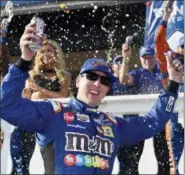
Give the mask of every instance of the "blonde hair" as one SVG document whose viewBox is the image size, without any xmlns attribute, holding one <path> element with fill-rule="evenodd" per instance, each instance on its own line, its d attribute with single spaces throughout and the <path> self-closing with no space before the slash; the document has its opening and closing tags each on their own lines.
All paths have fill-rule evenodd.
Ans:
<svg viewBox="0 0 185 175">
<path fill-rule="evenodd" d="M 66 75 L 66 70 L 65 72 L 66 66 L 66 64 L 64 60 L 64 55 L 60 46 L 56 41 L 52 40 L 44 40 L 42 44 L 43 45 L 41 46 L 46 45 L 50 44 L 53 48 L 54 47 L 56 53 L 55 58 L 56 56 L 56 59 L 54 67 L 54 71 L 56 72 L 56 76 L 58 77 L 60 81 L 64 81 L 64 79 Z M 42 58 L 40 52 L 40 50 L 39 50 L 36 55 L 34 60 L 34 64 L 33 68 L 30 72 L 31 79 L 34 79 L 35 75 L 42 75 L 43 73 L 42 74 L 43 67 Z"/>
</svg>

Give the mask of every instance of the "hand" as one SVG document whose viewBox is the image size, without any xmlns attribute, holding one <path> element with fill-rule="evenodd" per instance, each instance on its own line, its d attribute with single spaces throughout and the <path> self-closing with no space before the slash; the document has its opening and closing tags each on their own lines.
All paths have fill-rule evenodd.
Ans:
<svg viewBox="0 0 185 175">
<path fill-rule="evenodd" d="M 48 40 L 48 38 L 47 34 L 43 34 L 42 41 L 43 42 L 46 40 Z"/>
<path fill-rule="evenodd" d="M 183 71 L 184 67 L 178 59 L 172 59 L 171 54 L 173 53 L 170 51 L 166 54 L 167 64 L 167 68 L 169 76 L 169 79 L 174 81 L 178 83 L 181 83 L 182 81 L 183 75 Z"/>
<path fill-rule="evenodd" d="M 34 81 L 35 80 L 29 80 L 29 88 L 32 90 L 37 91 L 41 91 L 43 89 L 37 85 Z"/>
<path fill-rule="evenodd" d="M 12 11 L 13 9 L 13 3 L 10 1 L 8 1 L 5 6 L 5 11 L 9 13 L 9 11 Z"/>
<path fill-rule="evenodd" d="M 39 41 L 40 39 L 41 38 L 36 35 L 35 34 L 36 30 L 35 32 L 35 28 L 34 24 L 30 24 L 32 23 L 28 24 L 25 28 L 25 30 L 20 40 L 20 45 L 21 51 L 22 53 L 21 58 L 27 61 L 30 61 L 33 57 L 35 54 L 35 52 L 31 51 L 28 46 L 33 42 L 35 41 Z"/>
<path fill-rule="evenodd" d="M 9 21 L 8 23 L 7 18 L 3 18 L 3 20 L 1 22 L 1 29 L 6 30 L 9 24 Z M 6 32 L 7 34 L 7 31 Z M 5 34 L 5 36 L 6 36 L 6 35 Z"/>
<path fill-rule="evenodd" d="M 1 135 L 0 148 L 1 151 L 3 145 L 4 139 L 4 132 L 1 130 L 0 129 Z"/>
<path fill-rule="evenodd" d="M 24 98 L 31 99 L 31 95 L 32 95 L 30 83 L 31 80 L 29 78 L 27 81 L 26 79 L 25 86 L 25 87 L 22 92 L 22 95 Z"/>
<path fill-rule="evenodd" d="M 132 54 L 132 49 L 127 45 L 129 44 L 123 44 L 122 47 L 122 53 L 123 59 L 125 59 L 129 57 L 130 58 Z"/>
<path fill-rule="evenodd" d="M 164 9 L 163 20 L 168 21 L 169 18 L 173 10 L 173 8 L 169 8 L 168 5 L 169 2 L 170 4 L 170 1 L 168 1 L 167 4 Z"/>
<path fill-rule="evenodd" d="M 22 95 L 24 98 L 31 99 L 32 93 L 30 88 L 24 88 L 22 92 Z"/>
</svg>

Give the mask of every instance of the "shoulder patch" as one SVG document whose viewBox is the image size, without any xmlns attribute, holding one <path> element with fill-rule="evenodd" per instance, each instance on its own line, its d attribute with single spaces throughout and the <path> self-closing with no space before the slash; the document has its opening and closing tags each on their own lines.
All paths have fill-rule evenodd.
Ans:
<svg viewBox="0 0 185 175">
<path fill-rule="evenodd" d="M 47 100 L 50 101 L 55 112 L 56 113 L 58 113 L 62 111 L 63 110 L 63 106 L 62 103 L 61 103 L 57 101 L 51 100 Z"/>
<path fill-rule="evenodd" d="M 116 125 L 117 125 L 117 123 L 116 119 L 113 115 L 112 113 L 105 113 L 105 114 L 110 121 Z"/>
<path fill-rule="evenodd" d="M 170 96 L 166 107 L 166 111 L 171 112 L 173 108 L 175 101 L 175 97 L 171 96 Z"/>
</svg>

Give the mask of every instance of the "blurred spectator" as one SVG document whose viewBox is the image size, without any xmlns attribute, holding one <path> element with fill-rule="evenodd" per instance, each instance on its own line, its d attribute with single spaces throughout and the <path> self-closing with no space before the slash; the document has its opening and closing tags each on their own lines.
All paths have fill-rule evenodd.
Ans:
<svg viewBox="0 0 185 175">
<path fill-rule="evenodd" d="M 157 31 L 155 39 L 156 57 L 158 61 L 160 70 L 163 76 L 163 85 L 166 86 L 167 84 L 168 75 L 167 72 L 167 63 L 166 58 L 164 54 L 164 53 L 169 51 L 170 50 L 171 50 L 166 40 L 167 27 L 167 23 L 172 11 L 172 9 L 169 9 L 167 5 L 164 10 L 164 13 L 162 19 L 158 28 Z M 176 52 L 173 52 L 174 56 L 178 57 L 184 65 L 184 36 L 180 36 L 182 37 L 178 39 Z"/>
<path fill-rule="evenodd" d="M 8 40 L 7 37 L 8 27 L 12 19 L 14 14 L 13 13 L 13 3 L 11 1 L 7 1 L 4 11 L 8 14 L 7 15 L 5 18 L 2 13 L 0 19 L 1 22 L 0 23 L 0 63 L 1 67 L 0 68 L 0 80 L 2 80 L 2 79 L 7 72 L 8 72 L 9 56 Z"/>
<path fill-rule="evenodd" d="M 0 69 L 0 71 L 1 81 L 2 79 L 8 71 L 9 57 L 9 50 L 8 45 L 7 30 L 8 32 L 7 28 L 4 28 L 2 23 L 1 21 L 0 28 L 0 66 L 1 64 Z"/>
<path fill-rule="evenodd" d="M 10 146 L 10 151 L 13 165 L 11 175 L 23 174 L 28 175 L 29 175 L 29 167 L 30 161 L 32 157 L 35 147 L 35 133 L 27 131 L 24 130 L 18 127 L 15 127 L 15 128 L 11 135 Z M 22 97 L 30 99 L 31 94 L 25 94 L 23 89 Z M 28 86 L 28 83 L 26 83 L 25 88 L 25 90 Z"/>
<path fill-rule="evenodd" d="M 23 96 L 32 100 L 44 99 L 55 98 L 64 98 L 72 96 L 72 93 L 69 88 L 71 80 L 71 74 L 65 70 L 65 63 L 63 57 L 63 53 L 58 43 L 52 40 L 45 40 L 42 45 L 41 49 L 37 53 L 35 59 L 33 68 L 30 72 L 30 79 L 26 80 L 26 85 L 23 91 Z M 43 158 L 45 170 L 45 174 L 54 174 L 55 170 L 54 157 L 55 157 L 54 150 L 54 144 L 52 140 L 46 138 L 39 134 L 36 134 L 37 143 L 40 145 L 40 150 Z M 27 133 L 23 130 L 18 130 L 19 134 L 23 134 L 25 138 Z M 28 173 L 24 170 L 23 174 Z M 27 161 L 27 166 L 30 163 Z M 35 148 L 34 144 L 32 148 Z M 11 145 L 12 147 L 15 145 Z"/>
<path fill-rule="evenodd" d="M 166 139 L 168 143 L 169 147 L 169 154 L 171 162 L 170 170 L 170 174 L 179 174 L 178 167 L 181 156 L 183 151 L 184 145 L 184 129 L 180 123 L 178 123 L 178 115 L 177 113 L 172 116 L 170 121 L 167 123 L 165 131 L 166 133 Z M 157 31 L 155 40 L 156 54 L 163 80 L 162 80 L 164 88 L 167 84 L 168 77 L 167 66 L 167 62 L 164 53 L 169 51 L 170 50 L 171 50 L 166 40 L 167 26 L 168 20 L 173 10 L 172 8 L 168 8 L 168 6 L 166 6 L 164 10 L 164 13 L 162 19 L 158 28 Z M 184 64 L 184 36 L 183 36 L 178 39 L 177 43 L 177 47 L 176 51 L 173 51 L 173 53 L 174 57 L 178 57 L 182 64 Z M 182 79 L 182 82 L 179 88 L 179 92 L 184 92 L 184 82 Z"/>
<path fill-rule="evenodd" d="M 114 76 L 115 76 L 117 80 L 116 83 L 113 84 L 113 91 L 112 95 L 132 95 L 136 94 L 136 90 L 134 86 L 129 86 L 124 83 L 121 84 L 119 79 L 123 76 L 125 69 L 127 69 L 127 67 L 123 65 L 126 64 L 124 63 L 128 64 L 130 60 L 131 54 L 131 52 L 126 54 L 126 62 L 122 55 L 118 55 L 114 57 L 113 61 L 112 68 L 114 72 Z M 139 158 L 140 160 L 141 152 L 138 151 L 142 148 L 140 148 L 140 145 L 136 146 L 138 147 L 132 147 L 127 146 L 127 149 L 123 149 L 123 147 L 120 147 L 118 153 L 118 159 L 120 163 L 120 170 L 119 174 L 125 174 L 123 175 L 131 174 L 135 174 L 137 173 L 138 163 Z M 140 117 L 139 116 L 138 114 L 129 115 L 123 115 L 124 118 Z M 129 157 L 132 156 L 131 152 L 133 153 L 134 157 Z"/>
<path fill-rule="evenodd" d="M 71 93 L 69 87 L 71 83 L 71 77 L 70 73 L 66 70 L 65 65 L 66 67 L 65 62 L 63 58 L 63 53 L 58 43 L 52 40 L 47 40 L 43 42 L 42 48 L 38 51 L 35 59 L 34 68 L 30 71 L 30 75 L 31 79 L 29 80 L 32 92 L 33 90 L 34 92 L 32 95 L 32 99 L 59 98 L 63 97 L 64 98 L 71 95 Z M 52 58 L 54 59 L 49 59 Z"/>
<path fill-rule="evenodd" d="M 135 89 L 134 87 L 130 87 L 123 83 L 122 85 L 120 82 L 120 77 L 123 73 L 121 67 L 123 60 L 123 59 L 122 55 L 118 55 L 113 58 L 112 68 L 113 72 L 113 73 L 115 77 L 115 81 L 112 86 L 112 94 L 110 95 L 127 95 L 136 94 Z"/>
<path fill-rule="evenodd" d="M 6 36 L 7 32 L 7 28 L 6 31 L 4 28 L 3 30 L 2 23 L 1 21 L 0 26 L 0 66 L 1 64 L 0 69 L 0 84 L 4 76 L 7 72 L 8 68 L 8 45 Z M 2 129 L 1 131 L 1 136 L 2 136 L 1 139 L 1 147 L 2 149 L 3 140 L 4 138 Z M 1 127 L 0 128 L 1 129 Z"/>
<path fill-rule="evenodd" d="M 158 68 L 154 49 L 148 46 L 144 46 L 140 48 L 140 59 L 142 67 L 137 70 L 135 69 L 129 72 L 129 65 L 130 57 L 132 52 L 131 48 L 129 48 L 127 44 L 123 44 L 122 48 L 123 62 L 120 68 L 122 72 L 119 77 L 120 78 L 120 82 L 125 84 L 131 87 L 135 87 L 136 93 L 139 94 L 149 94 L 158 93 L 163 87 L 161 81 L 161 77 L 159 68 Z M 144 145 L 144 140 L 138 144 L 130 146 L 125 146 L 121 147 L 119 151 L 118 158 L 120 162 L 120 174 L 134 174 L 139 174 L 138 169 L 139 161 L 142 154 L 143 149 Z M 169 166 L 170 166 L 169 162 L 168 147 L 165 138 L 165 132 L 160 133 L 154 136 L 154 149 L 158 164 L 158 174 L 169 174 Z"/>
<path fill-rule="evenodd" d="M 13 14 L 11 8 L 13 8 L 13 4 L 11 2 L 7 2 L 5 9 L 8 13 L 8 17 L 7 15 L 5 19 L 1 13 L 0 20 L 0 83 L 5 75 L 8 71 L 9 59 L 9 51 L 8 40 L 7 36 L 8 28 L 7 30 L 9 23 L 10 23 L 13 16 Z M 2 129 L 1 131 L 1 125 L 0 128 L 1 134 L 1 138 L 0 149 L 1 149 L 3 144 L 4 138 L 4 133 Z"/>
</svg>

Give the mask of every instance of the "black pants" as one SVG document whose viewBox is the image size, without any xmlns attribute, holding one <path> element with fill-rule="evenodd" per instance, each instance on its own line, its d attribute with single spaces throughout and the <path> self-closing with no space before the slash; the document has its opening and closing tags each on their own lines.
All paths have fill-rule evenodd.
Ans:
<svg viewBox="0 0 185 175">
<path fill-rule="evenodd" d="M 29 173 L 29 167 L 30 161 L 32 157 L 35 147 L 35 135 L 33 132 L 29 132 L 21 129 L 20 128 L 16 128 L 13 132 L 11 136 L 10 146 L 10 150 L 13 164 L 12 175 L 28 175 Z"/>
<path fill-rule="evenodd" d="M 45 172 L 45 174 L 50 174 L 48 175 L 55 174 L 55 150 L 54 143 L 52 142 L 46 146 L 40 146 L 40 149 L 44 164 Z"/>
<path fill-rule="evenodd" d="M 138 144 L 128 146 L 124 146 L 120 147 L 118 154 L 118 159 L 120 163 L 120 170 L 119 175 L 137 175 L 139 174 L 138 169 L 139 161 L 141 157 L 143 150 L 144 145 L 144 141 L 143 141 Z M 154 148 L 156 157 L 158 164 L 158 175 L 160 175 L 169 174 L 170 172 L 169 153 L 167 143 L 165 137 L 165 131 L 154 136 Z"/>
</svg>

